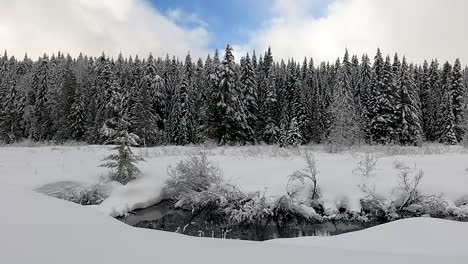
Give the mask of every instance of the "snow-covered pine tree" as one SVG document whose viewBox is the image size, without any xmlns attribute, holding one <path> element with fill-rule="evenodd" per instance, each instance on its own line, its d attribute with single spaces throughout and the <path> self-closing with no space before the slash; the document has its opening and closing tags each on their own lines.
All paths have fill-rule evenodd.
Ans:
<svg viewBox="0 0 468 264">
<path fill-rule="evenodd" d="M 159 137 L 161 137 L 158 126 L 158 122 L 160 118 L 153 109 L 152 99 L 151 95 L 154 94 L 151 92 L 153 83 L 149 75 L 145 75 L 140 80 L 136 80 L 134 85 L 136 90 L 139 91 L 135 95 L 134 101 L 135 101 L 134 105 L 132 108 L 132 112 L 130 121 L 132 125 L 132 128 L 135 134 L 139 135 L 140 139 L 142 142 L 143 146 L 151 146 L 160 143 L 162 139 Z"/>
<path fill-rule="evenodd" d="M 85 134 L 86 130 L 86 117 L 84 100 L 80 94 L 76 93 L 75 98 L 70 110 L 70 114 L 68 119 L 69 125 L 70 135 L 73 140 L 78 140 L 78 141 L 82 140 Z"/>
<path fill-rule="evenodd" d="M 246 55 L 243 65 L 241 65 L 241 74 L 240 81 L 242 97 L 245 108 L 245 111 L 247 119 L 248 125 L 253 128 L 256 125 L 258 112 L 257 95 L 257 84 L 256 79 L 257 79 L 255 70 L 251 62 L 249 54 Z M 257 141 L 253 137 L 250 141 Z"/>
<path fill-rule="evenodd" d="M 455 128 L 455 118 L 453 110 L 452 77 L 452 67 L 447 61 L 443 66 L 443 67 L 440 79 L 440 89 L 437 95 L 439 99 L 435 122 L 436 126 L 436 135 L 439 142 L 449 144 L 457 144 L 457 138 Z"/>
<path fill-rule="evenodd" d="M 183 73 L 181 77 L 180 83 L 178 88 L 173 97 L 172 107 L 172 111 L 169 115 L 168 124 L 168 136 L 170 136 L 170 142 L 177 145 L 185 145 L 191 143 L 190 139 L 191 131 L 191 119 L 189 101 L 187 90 L 188 82 L 186 73 Z"/>
<path fill-rule="evenodd" d="M 68 55 L 65 67 L 63 71 L 63 75 L 59 93 L 59 100 L 57 112 L 59 113 L 59 117 L 57 131 L 54 138 L 59 141 L 63 141 L 72 138 L 72 131 L 70 130 L 72 122 L 70 119 L 71 108 L 74 102 L 75 98 L 75 94 L 77 87 L 77 79 L 72 69 L 73 65 L 72 66 L 73 61 L 70 55 L 69 57 Z"/>
<path fill-rule="evenodd" d="M 192 99 L 191 108 L 191 113 L 193 125 L 193 132 L 192 139 L 194 143 L 204 143 L 207 139 L 207 134 L 205 130 L 205 124 L 207 123 L 208 111 L 209 100 L 208 99 L 211 91 L 207 72 L 202 60 L 200 58 L 195 66 L 194 75 L 193 87 L 190 98 Z M 211 58 L 207 57 L 207 61 L 209 65 L 211 62 Z"/>
<path fill-rule="evenodd" d="M 396 73 L 398 74 L 397 83 L 397 87 L 399 91 L 399 100 L 400 100 L 398 108 L 400 112 L 400 125 L 399 132 L 400 130 L 399 143 L 403 145 L 420 145 L 422 138 L 421 113 L 419 98 L 413 75 L 409 68 L 405 58 L 403 60 Z"/>
<path fill-rule="evenodd" d="M 278 135 L 275 131 L 279 131 L 276 122 L 278 108 L 277 93 L 275 85 L 275 79 L 273 66 L 273 57 L 271 49 L 269 47 L 263 58 L 260 56 L 258 68 L 258 79 L 257 83 L 258 87 L 257 92 L 259 114 L 257 116 L 257 125 L 254 127 L 258 135 L 261 135 L 263 141 L 271 144 L 272 140 L 276 140 Z"/>
<path fill-rule="evenodd" d="M 428 136 L 428 125 L 429 121 L 428 120 L 429 104 L 430 88 L 428 84 L 428 79 L 429 65 L 427 61 L 425 60 L 422 66 L 420 74 L 421 74 L 418 87 L 419 87 L 419 95 L 421 107 L 421 122 L 423 137 L 424 140 L 427 140 Z"/>
<path fill-rule="evenodd" d="M 332 121 L 329 135 L 328 136 L 328 142 L 333 146 L 337 148 L 348 147 L 362 142 L 363 138 L 357 108 L 353 97 L 352 78 L 352 67 L 349 61 L 349 54 L 347 49 L 341 66 L 338 73 L 334 96 L 334 100 L 331 105 Z"/>
<path fill-rule="evenodd" d="M 100 131 L 106 120 L 110 118 L 105 116 L 106 112 L 106 108 L 112 94 L 110 88 L 113 82 L 113 74 L 110 61 L 103 53 L 93 64 L 92 73 L 94 77 L 90 89 L 87 94 L 89 101 L 86 107 L 88 115 L 87 120 L 87 127 L 86 138 L 89 143 L 103 143 Z"/>
<path fill-rule="evenodd" d="M 467 120 L 466 111 L 466 96 L 467 94 L 465 84 L 463 78 L 460 61 L 461 60 L 457 59 L 456 60 L 453 67 L 451 79 L 452 79 L 452 85 L 451 85 L 453 101 L 452 108 L 453 106 L 453 112 L 455 120 L 455 131 L 457 138 L 458 142 L 462 141 L 465 132 L 467 128 L 468 128 L 466 124 Z"/>
<path fill-rule="evenodd" d="M 248 124 L 247 119 L 238 84 L 237 73 L 231 46 L 227 45 L 223 62 L 219 68 L 217 74 L 217 85 L 214 91 L 213 96 L 215 108 L 212 118 L 212 124 L 215 137 L 220 145 L 231 144 L 237 142 L 244 143 L 253 137 L 253 130 Z"/>
<path fill-rule="evenodd" d="M 262 130 L 262 140 L 268 144 L 273 144 L 277 143 L 280 131 L 280 130 L 274 118 L 272 111 L 265 111 L 265 115 L 263 116 L 265 121 L 265 126 Z M 266 109 L 272 109 L 276 107 L 277 105 L 276 93 L 273 91 L 269 91 L 265 99 L 265 103 L 264 104 Z"/>
<path fill-rule="evenodd" d="M 115 137 L 118 136 L 117 131 L 123 128 L 129 126 L 125 123 L 128 121 L 123 118 L 125 114 L 123 111 L 124 100 L 122 88 L 119 83 L 118 80 L 114 79 L 111 86 L 108 91 L 109 95 L 109 99 L 104 108 L 103 107 L 104 112 L 103 114 L 105 119 L 101 128 L 99 131 L 100 133 L 101 142 L 106 143 L 110 143 L 115 141 Z"/>
<path fill-rule="evenodd" d="M 306 143 L 305 141 L 309 139 L 305 137 L 308 130 L 309 119 L 308 121 L 307 117 L 306 108 L 304 104 L 303 91 L 299 68 L 294 67 L 293 76 L 293 82 L 291 88 L 292 88 L 291 107 L 291 117 L 297 121 L 299 128 L 299 132 L 301 135 L 301 140 L 302 140 L 301 144 Z"/>
<path fill-rule="evenodd" d="M 398 138 L 398 111 L 397 107 L 398 99 L 398 95 L 396 90 L 393 69 L 388 55 L 384 63 L 380 51 L 378 49 L 374 64 L 372 84 L 373 95 L 375 100 L 375 105 L 373 111 L 373 118 L 371 121 L 373 141 L 383 144 L 396 142 Z"/>
<path fill-rule="evenodd" d="M 0 103 L 2 104 L 2 108 L 0 108 L 0 142 L 11 143 L 20 139 L 23 133 L 21 123 L 22 125 L 23 106 L 22 101 L 24 101 L 21 94 L 17 89 L 16 78 L 10 75 L 13 73 L 10 70 L 7 74 L 3 75 L 2 80 L 5 86 L 3 94 Z"/>
<path fill-rule="evenodd" d="M 50 106 L 48 98 L 49 84 L 49 63 L 48 59 L 45 55 L 40 60 L 34 72 L 32 82 L 32 91 L 30 101 L 32 105 L 32 119 L 31 130 L 29 134 L 31 138 L 38 141 L 47 140 L 51 138 L 50 132 L 50 128 L 52 124 L 50 113 Z"/>
<path fill-rule="evenodd" d="M 293 117 L 290 122 L 289 127 L 287 133 L 286 139 L 287 145 L 293 146 L 297 146 L 302 144 L 303 140 L 303 138 L 300 132 L 300 128 L 298 123 L 295 117 Z"/>
<path fill-rule="evenodd" d="M 420 94 L 422 108 L 423 122 L 423 127 L 426 140 L 431 141 L 438 141 L 437 130 L 437 115 L 439 107 L 440 102 L 442 99 L 441 95 L 440 82 L 439 63 L 435 60 L 431 62 L 430 66 L 427 70 L 425 76 L 425 80 L 421 89 Z"/>
<path fill-rule="evenodd" d="M 112 154 L 108 156 L 104 159 L 105 163 L 101 164 L 100 167 L 106 167 L 111 169 L 110 176 L 111 180 L 113 180 L 125 185 L 129 182 L 136 178 L 141 172 L 136 165 L 139 161 L 144 161 L 144 159 L 134 154 L 131 149 L 131 146 L 137 146 L 138 136 L 132 133 L 129 133 L 125 130 L 119 131 L 114 143 L 120 144 L 112 149 L 117 150 L 117 154 Z"/>
<path fill-rule="evenodd" d="M 360 69 L 358 86 L 360 91 L 359 94 L 359 100 L 361 104 L 362 110 L 361 123 L 363 123 L 363 131 L 365 139 L 367 143 L 371 143 L 372 139 L 371 121 L 374 117 L 373 113 L 374 100 L 372 88 L 371 84 L 372 78 L 372 69 L 370 65 L 370 61 L 368 55 L 363 55 L 361 62 Z"/>
</svg>

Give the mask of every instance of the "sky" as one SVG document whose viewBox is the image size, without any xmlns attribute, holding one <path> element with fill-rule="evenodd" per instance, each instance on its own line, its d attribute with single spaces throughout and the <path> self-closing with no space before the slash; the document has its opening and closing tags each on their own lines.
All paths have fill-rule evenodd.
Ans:
<svg viewBox="0 0 468 264">
<path fill-rule="evenodd" d="M 312 57 L 317 61 L 334 60 L 344 54 L 345 48 L 354 54 L 368 53 L 372 58 L 379 47 L 385 54 L 397 53 L 415 62 L 434 59 L 454 61 L 458 56 L 465 65 L 468 60 L 468 37 L 463 27 L 468 25 L 468 18 L 465 14 L 468 9 L 468 1 L 462 0 L 441 1 L 435 0 L 232 0 L 0 0 L 0 49 L 6 49 L 9 54 L 22 57 L 26 53 L 34 58 L 43 54 L 61 51 L 76 56 L 80 51 L 97 57 L 103 52 L 112 57 L 118 54 L 147 56 L 150 52 L 157 56 L 174 55 L 183 58 L 188 52 L 195 57 L 203 57 L 217 49 L 223 50 L 226 44 L 232 44 L 237 58 L 255 50 L 261 54 L 271 45 L 275 59 L 282 59 Z"/>
</svg>

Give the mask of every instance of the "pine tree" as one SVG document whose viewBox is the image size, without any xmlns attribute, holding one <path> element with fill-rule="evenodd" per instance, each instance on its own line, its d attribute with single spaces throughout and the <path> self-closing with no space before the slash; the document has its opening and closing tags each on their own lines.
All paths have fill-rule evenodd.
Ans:
<svg viewBox="0 0 468 264">
<path fill-rule="evenodd" d="M 111 63 L 104 53 L 99 58 L 98 57 L 93 65 L 92 72 L 95 77 L 91 85 L 91 88 L 87 95 L 90 98 L 86 108 L 88 116 L 87 119 L 87 127 L 86 138 L 89 143 L 103 143 L 102 133 L 99 132 L 103 127 L 106 121 L 113 117 L 105 115 L 110 113 L 106 109 L 112 95 L 111 84 L 112 86 L 114 77 L 111 67 Z"/>
<path fill-rule="evenodd" d="M 243 103 L 245 107 L 245 111 L 247 119 L 248 125 L 251 127 L 255 127 L 257 120 L 258 111 L 257 96 L 257 91 L 256 74 L 250 59 L 249 54 L 247 54 L 244 63 L 241 67 L 241 79 L 240 77 L 241 92 L 243 96 Z M 254 142 L 256 140 L 253 138 L 248 140 Z"/>
<path fill-rule="evenodd" d="M 440 102 L 444 96 L 441 93 L 440 85 L 439 66 L 438 62 L 436 60 L 431 62 L 431 64 L 425 75 L 425 80 L 421 89 L 420 94 L 422 108 L 423 122 L 423 128 L 425 135 L 425 139 L 429 141 L 438 141 L 437 120 L 438 110 L 440 106 Z"/>
<path fill-rule="evenodd" d="M 400 133 L 399 140 L 402 145 L 419 145 L 422 139 L 421 112 L 418 92 L 414 82 L 414 77 L 410 71 L 405 58 L 403 58 L 403 61 L 397 72 L 398 78 L 397 87 L 400 93 L 399 97 L 400 101 L 398 108 L 400 112 Z"/>
<path fill-rule="evenodd" d="M 373 92 L 371 84 L 372 76 L 372 69 L 370 65 L 370 61 L 367 55 L 364 55 L 362 58 L 359 75 L 359 80 L 358 84 L 360 92 L 359 93 L 359 100 L 361 104 L 362 109 L 361 111 L 362 115 L 361 120 L 364 135 L 367 143 L 370 143 L 372 140 L 372 132 L 371 121 L 374 116 L 373 110 L 374 102 Z"/>
<path fill-rule="evenodd" d="M 181 78 L 180 85 L 173 98 L 173 107 L 169 117 L 170 130 L 169 132 L 171 139 L 171 143 L 179 145 L 185 145 L 190 143 L 191 127 L 191 119 L 189 101 L 187 91 L 188 82 L 186 74 L 183 74 Z"/>
<path fill-rule="evenodd" d="M 253 130 L 248 124 L 244 106 L 241 99 L 238 84 L 237 75 L 235 67 L 234 58 L 232 54 L 232 48 L 228 45 L 226 48 L 225 57 L 221 66 L 219 67 L 217 75 L 217 84 L 216 89 L 213 94 L 215 102 L 215 107 L 212 120 L 214 134 L 220 145 L 237 142 L 244 142 L 252 138 L 253 138 Z"/>
<path fill-rule="evenodd" d="M 466 123 L 467 119 L 466 112 L 466 88 L 464 82 L 462 73 L 461 66 L 459 59 L 456 59 L 453 67 L 451 79 L 452 79 L 452 85 L 451 85 L 453 101 L 452 105 L 455 122 L 455 132 L 457 137 L 458 143 L 464 138 L 464 134 L 467 128 Z"/>
<path fill-rule="evenodd" d="M 452 77 L 452 67 L 447 61 L 443 67 L 440 80 L 441 87 L 438 96 L 440 98 L 436 115 L 435 123 L 436 125 L 436 135 L 439 142 L 449 144 L 457 144 L 457 138 L 455 128 L 455 118 L 453 110 Z"/>
<path fill-rule="evenodd" d="M 302 144 L 303 140 L 302 135 L 301 136 L 299 125 L 296 119 L 296 118 L 293 117 L 291 120 L 287 133 L 286 140 L 287 144 L 291 146 L 297 146 L 301 144 Z"/>
<path fill-rule="evenodd" d="M 352 77 L 352 69 L 350 64 L 348 51 L 346 51 L 342 65 L 339 69 L 337 78 L 338 78 L 335 89 L 334 100 L 331 106 L 331 111 L 333 115 L 330 133 L 328 136 L 329 143 L 339 148 L 342 147 L 349 147 L 355 144 L 361 143 L 363 137 L 359 121 L 359 117 L 355 102 L 353 98 Z"/>
<path fill-rule="evenodd" d="M 57 112 L 59 113 L 58 130 L 55 136 L 56 139 L 61 141 L 69 139 L 72 137 L 70 129 L 71 123 L 70 119 L 71 109 L 75 99 L 75 94 L 77 87 L 77 80 L 75 74 L 72 69 L 72 61 L 71 57 L 68 57 L 66 66 L 63 73 L 63 81 L 61 82 L 59 96 L 60 100 L 57 106 L 59 108 Z"/>
<path fill-rule="evenodd" d="M 399 134 L 398 129 L 398 111 L 397 107 L 398 99 L 398 95 L 395 87 L 394 74 L 392 66 L 389 57 L 387 57 L 384 63 L 379 49 L 375 59 L 372 86 L 375 103 L 374 107 L 372 110 L 373 114 L 373 118 L 371 121 L 371 125 L 373 140 L 379 143 L 396 143 Z"/>
<path fill-rule="evenodd" d="M 51 137 L 49 130 L 52 124 L 50 113 L 50 107 L 48 98 L 49 84 L 49 62 L 45 56 L 39 63 L 34 73 L 32 83 L 32 98 L 29 99 L 32 105 L 33 111 L 32 121 L 30 135 L 31 138 L 38 141 L 50 139 Z"/>
<path fill-rule="evenodd" d="M 22 126 L 21 128 L 23 107 L 21 103 L 21 96 L 17 90 L 16 85 L 13 80 L 10 84 L 9 90 L 8 88 L 1 103 L 3 107 L 0 110 L 0 141 L 4 141 L 6 143 L 11 143 L 20 139 L 22 135 Z"/>
<path fill-rule="evenodd" d="M 150 95 L 150 89 L 151 82 L 146 80 L 149 77 L 143 77 L 140 83 L 135 85 L 140 85 L 135 99 L 135 103 L 132 109 L 132 116 L 130 120 L 134 133 L 139 136 L 144 146 L 153 145 L 161 142 L 160 136 L 161 137 L 158 127 L 159 116 L 155 113 L 152 107 L 152 101 Z"/>
<path fill-rule="evenodd" d="M 68 121 L 70 125 L 69 130 L 70 128 L 71 138 L 75 140 L 82 140 L 85 134 L 86 130 L 86 126 L 85 121 L 86 123 L 85 105 L 82 96 L 75 94 L 75 98 L 70 110 L 70 115 Z"/>
<path fill-rule="evenodd" d="M 144 160 L 138 156 L 133 153 L 130 147 L 132 146 L 136 146 L 138 138 L 135 134 L 129 133 L 125 130 L 119 132 L 118 136 L 114 142 L 120 144 L 113 149 L 119 153 L 108 156 L 103 160 L 107 162 L 99 166 L 101 167 L 106 167 L 111 169 L 110 178 L 113 180 L 125 185 L 129 182 L 135 179 L 141 172 L 135 164 Z"/>
</svg>

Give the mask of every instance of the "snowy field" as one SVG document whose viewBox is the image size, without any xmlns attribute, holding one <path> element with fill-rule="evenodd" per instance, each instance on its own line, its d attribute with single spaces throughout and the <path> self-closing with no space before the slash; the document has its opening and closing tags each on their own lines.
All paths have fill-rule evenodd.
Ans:
<svg viewBox="0 0 468 264">
<path fill-rule="evenodd" d="M 140 166 L 144 176 L 125 186 L 113 185 L 110 189 L 111 196 L 98 206 L 85 207 L 39 194 L 33 190 L 49 183 L 68 181 L 84 185 L 97 183 L 101 178 L 106 176 L 107 170 L 98 166 L 106 155 L 110 153 L 111 146 L 49 146 L 45 147 L 0 147 L 0 205 L 3 211 L 0 221 L 0 263 L 128 263 L 140 260 L 167 263 L 283 263 L 287 261 L 302 263 L 314 261 L 325 263 L 339 263 L 346 261 L 355 263 L 466 263 L 468 258 L 468 223 L 464 223 L 424 218 L 403 220 L 357 232 L 333 237 L 313 237 L 278 240 L 266 242 L 226 241 L 188 237 L 176 234 L 130 227 L 110 217 L 156 203 L 164 197 L 163 189 L 168 167 L 189 156 L 204 151 L 222 170 L 225 178 L 246 192 L 260 191 L 272 196 L 284 194 L 288 176 L 294 171 L 305 167 L 305 163 L 297 150 L 286 150 L 273 147 L 230 147 L 222 148 L 200 147 L 163 147 L 134 150 L 146 159 Z M 319 173 L 317 179 L 328 211 L 343 207 L 351 211 L 360 211 L 359 200 L 363 195 L 359 186 L 364 183 L 373 185 L 378 192 L 388 197 L 392 197 L 394 187 L 398 185 L 397 173 L 393 167 L 396 160 L 424 171 L 424 178 L 420 186 L 420 192 L 431 194 L 441 194 L 454 209 L 464 213 L 468 208 L 458 202 L 468 196 L 468 153 L 460 147 L 446 147 L 435 145 L 421 148 L 388 148 L 370 147 L 339 154 L 329 154 L 316 147 L 311 148 L 317 161 Z M 376 174 L 372 179 L 364 179 L 353 170 L 365 152 L 373 152 L 378 158 Z"/>
</svg>

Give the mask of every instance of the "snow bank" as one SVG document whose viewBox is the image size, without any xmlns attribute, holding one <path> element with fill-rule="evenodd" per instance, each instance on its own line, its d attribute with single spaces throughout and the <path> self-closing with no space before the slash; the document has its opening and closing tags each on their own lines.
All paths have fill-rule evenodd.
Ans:
<svg viewBox="0 0 468 264">
<path fill-rule="evenodd" d="M 401 220 L 359 231 L 353 232 L 331 237 L 315 237 L 311 239 L 307 237 L 288 239 L 279 239 L 267 241 L 269 243 L 291 245 L 298 245 L 316 247 L 323 247 L 335 249 L 344 249 L 356 251 L 367 250 L 375 252 L 389 252 L 399 254 L 422 254 L 440 256 L 468 256 L 468 236 L 462 234 L 468 233 L 468 223 L 429 218 L 413 218 Z"/>
<path fill-rule="evenodd" d="M 428 219 L 405 220 L 371 229 L 333 238 L 324 238 L 312 237 L 274 242 L 253 242 L 189 237 L 178 234 L 146 229 L 133 228 L 95 210 L 21 189 L 11 185 L 0 185 L 0 206 L 3 212 L 0 218 L 0 257 L 2 263 L 15 264 L 45 263 L 50 264 L 63 264 L 102 263 L 125 264 L 137 262 L 150 263 L 150 262 L 184 264 L 191 263 L 220 263 L 227 264 L 250 263 L 280 264 L 287 263 L 369 263 L 392 264 L 396 263 L 429 264 L 447 263 L 454 264 L 466 263 L 468 256 L 466 234 L 468 230 L 468 224 Z M 397 245 L 396 241 L 400 241 L 404 245 Z M 435 236 L 429 231 L 436 231 Z M 411 231 L 410 236 L 404 233 Z M 382 246 L 374 245 L 382 242 Z M 407 248 L 403 250 L 405 244 Z"/>
<path fill-rule="evenodd" d="M 159 178 L 143 177 L 133 181 L 124 186 L 120 186 L 114 189 L 110 196 L 99 205 L 95 206 L 100 211 L 114 217 L 123 215 L 136 209 L 145 208 L 160 202 L 164 199 L 164 182 Z"/>
</svg>

